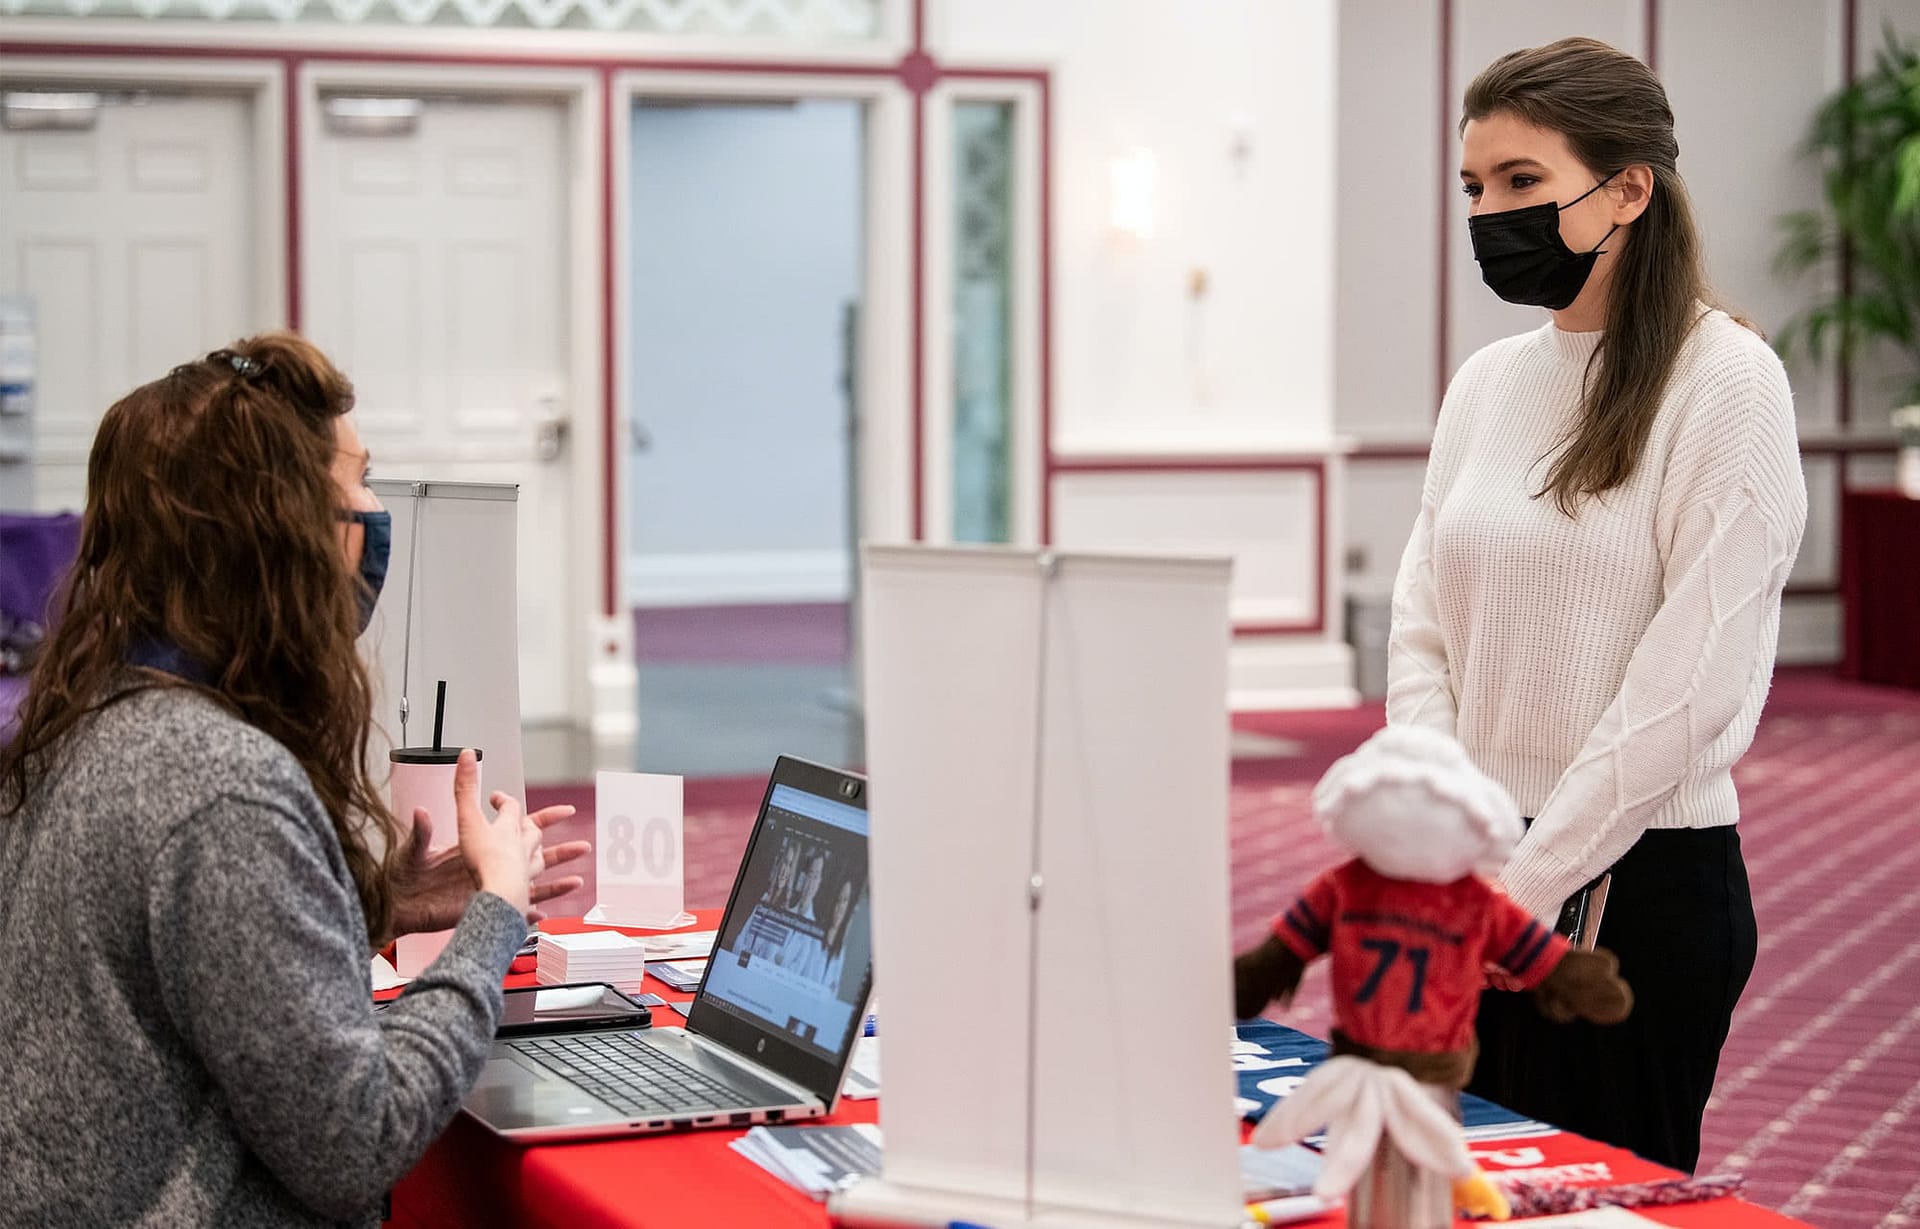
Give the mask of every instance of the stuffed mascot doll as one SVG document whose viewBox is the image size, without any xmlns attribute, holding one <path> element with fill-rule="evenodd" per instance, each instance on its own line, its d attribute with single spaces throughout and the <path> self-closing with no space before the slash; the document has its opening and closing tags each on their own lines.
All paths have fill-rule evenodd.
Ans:
<svg viewBox="0 0 1920 1229">
<path fill-rule="evenodd" d="M 1478 1058 L 1473 1026 L 1479 996 L 1492 969 L 1529 992 L 1543 1014 L 1556 1021 L 1619 1022 L 1631 1010 L 1631 995 L 1609 951 L 1581 951 L 1503 895 L 1490 881 L 1523 835 L 1522 819 L 1506 790 L 1477 770 L 1456 740 L 1425 728 L 1388 727 L 1332 766 L 1313 793 L 1315 815 L 1335 842 L 1356 856 L 1319 876 L 1273 925 L 1271 937 L 1235 960 L 1236 1013 L 1253 1018 L 1274 999 L 1290 1000 L 1309 962 L 1330 954 L 1334 1021 L 1330 1057 L 1264 1119 L 1252 1137 L 1258 1146 L 1281 1147 L 1326 1127 L 1327 1143 L 1317 1194 L 1334 1199 L 1351 1192 L 1368 1166 L 1394 1152 L 1432 1181 L 1450 1180 L 1454 1207 L 1502 1220 L 1506 1201 L 1470 1160 L 1458 1120 L 1458 1097 Z"/>
</svg>

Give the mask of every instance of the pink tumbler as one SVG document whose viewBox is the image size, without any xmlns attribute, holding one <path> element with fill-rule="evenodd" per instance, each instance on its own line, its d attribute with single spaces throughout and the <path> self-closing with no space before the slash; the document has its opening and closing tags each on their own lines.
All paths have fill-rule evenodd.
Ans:
<svg viewBox="0 0 1920 1229">
<path fill-rule="evenodd" d="M 431 820 L 430 853 L 437 853 L 458 845 L 458 822 L 454 799 L 454 777 L 461 748 L 417 747 L 390 750 L 390 807 L 404 830 L 411 830 L 415 808 L 425 808 Z M 396 971 L 403 977 L 416 977 L 443 949 L 451 934 L 451 930 L 403 935 L 397 940 Z M 475 748 L 476 760 L 482 753 Z"/>
</svg>

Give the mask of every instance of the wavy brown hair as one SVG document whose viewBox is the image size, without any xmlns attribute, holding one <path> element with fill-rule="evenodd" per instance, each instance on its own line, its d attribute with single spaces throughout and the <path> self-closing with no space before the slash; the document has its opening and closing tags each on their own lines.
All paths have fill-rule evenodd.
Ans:
<svg viewBox="0 0 1920 1229">
<path fill-rule="evenodd" d="M 1677 169 L 1678 148 L 1672 111 L 1660 79 L 1641 61 L 1598 40 L 1577 37 L 1509 53 L 1485 68 L 1467 88 L 1460 127 L 1501 112 L 1563 135 L 1575 156 L 1599 179 L 1636 164 L 1650 167 L 1655 182 L 1645 212 L 1625 229 L 1613 270 L 1602 340 L 1589 361 L 1582 414 L 1551 465 L 1539 496 L 1551 495 L 1564 513 L 1574 516 L 1580 503 L 1626 482 L 1638 465 L 1679 351 L 1708 298 L 1700 241 L 1688 193 Z"/>
<path fill-rule="evenodd" d="M 245 339 L 135 390 L 106 411 L 92 446 L 79 555 L 20 712 L 14 741 L 0 752 L 0 816 L 18 815 L 47 773 L 63 743 L 89 715 L 139 690 L 178 686 L 198 690 L 285 746 L 300 763 L 330 818 L 361 898 L 370 936 L 385 936 L 392 917 L 391 878 L 401 845 L 399 827 L 369 777 L 366 756 L 372 704 L 369 678 L 357 650 L 357 579 L 347 566 L 336 517 L 342 498 L 330 470 L 336 453 L 335 421 L 353 405 L 352 385 L 315 346 L 290 332 Z M 130 652 L 141 644 L 171 646 L 205 668 L 205 683 L 127 666 Z"/>
</svg>

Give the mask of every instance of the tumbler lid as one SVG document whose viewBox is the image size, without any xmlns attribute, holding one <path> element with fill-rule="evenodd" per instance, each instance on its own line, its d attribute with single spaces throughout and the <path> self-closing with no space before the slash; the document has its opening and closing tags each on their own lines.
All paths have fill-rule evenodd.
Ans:
<svg viewBox="0 0 1920 1229">
<path fill-rule="evenodd" d="M 389 753 L 390 762 L 401 764 L 447 765 L 456 763 L 462 751 L 467 748 L 455 747 L 434 748 L 430 747 L 392 748 Z M 477 748 L 473 748 L 477 762 L 483 760 L 483 752 Z"/>
</svg>

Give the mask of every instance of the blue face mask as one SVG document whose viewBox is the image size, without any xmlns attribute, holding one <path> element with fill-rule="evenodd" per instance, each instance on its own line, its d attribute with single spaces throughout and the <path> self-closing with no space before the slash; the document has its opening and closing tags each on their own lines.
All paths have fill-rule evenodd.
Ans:
<svg viewBox="0 0 1920 1229">
<path fill-rule="evenodd" d="M 215 687 L 216 679 L 215 673 L 189 657 L 178 647 L 167 641 L 149 638 L 142 638 L 129 647 L 127 659 L 130 664 L 163 672 L 206 687 Z"/>
<path fill-rule="evenodd" d="M 358 522 L 364 529 L 364 542 L 357 575 L 359 586 L 356 593 L 360 607 L 360 631 L 364 632 L 369 626 L 388 571 L 391 547 L 391 517 L 387 511 L 344 510 L 338 513 L 339 520 Z"/>
</svg>

